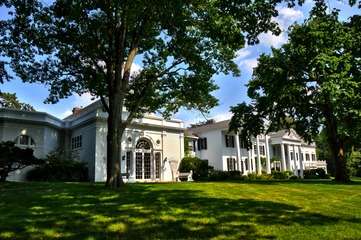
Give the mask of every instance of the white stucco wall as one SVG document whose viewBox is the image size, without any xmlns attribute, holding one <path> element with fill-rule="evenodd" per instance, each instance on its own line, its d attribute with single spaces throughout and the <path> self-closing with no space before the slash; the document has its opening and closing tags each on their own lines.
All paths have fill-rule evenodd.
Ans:
<svg viewBox="0 0 361 240">
<path fill-rule="evenodd" d="M 215 170 L 223 170 L 222 154 L 223 154 L 222 134 L 222 130 L 215 130 L 211 131 L 198 134 L 199 138 L 207 138 L 207 149 L 199 150 L 197 145 L 197 149 L 196 156 L 204 160 L 208 160 L 208 162 L 209 166 L 213 166 Z"/>
<path fill-rule="evenodd" d="M 88 171 L 89 176 L 90 180 L 94 180 L 94 168 L 95 160 L 96 128 L 96 124 L 94 123 L 90 123 L 90 124 L 79 127 L 76 128 L 71 130 L 71 133 L 69 137 L 69 144 L 68 149 L 70 149 L 71 155 L 74 160 L 77 160 L 82 161 L 87 163 Z M 82 135 L 82 145 L 80 148 L 76 149 L 71 149 L 71 138 Z"/>
</svg>

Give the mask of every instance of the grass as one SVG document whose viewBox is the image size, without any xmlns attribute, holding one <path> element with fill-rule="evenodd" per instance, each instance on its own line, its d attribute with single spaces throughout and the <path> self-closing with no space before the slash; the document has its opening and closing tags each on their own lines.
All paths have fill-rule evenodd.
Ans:
<svg viewBox="0 0 361 240">
<path fill-rule="evenodd" d="M 341 185 L 328 182 L 256 182 L 252 183 L 234 182 L 204 183 L 156 184 L 135 184 L 127 185 L 121 190 L 109 190 L 99 184 L 79 183 L 6 183 L 0 185 L 0 239 L 152 239 L 317 239 L 361 239 L 361 182 L 350 185 Z"/>
</svg>

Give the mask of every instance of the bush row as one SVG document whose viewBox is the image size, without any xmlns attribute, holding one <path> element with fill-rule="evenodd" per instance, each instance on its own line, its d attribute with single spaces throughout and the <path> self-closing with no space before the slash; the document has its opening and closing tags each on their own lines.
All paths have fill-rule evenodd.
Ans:
<svg viewBox="0 0 361 240">
<path fill-rule="evenodd" d="M 27 180 L 32 181 L 88 181 L 88 169 L 86 163 L 73 160 L 64 159 L 59 153 L 50 153 L 47 157 L 43 164 L 39 165 L 31 170 L 27 174 Z"/>
</svg>

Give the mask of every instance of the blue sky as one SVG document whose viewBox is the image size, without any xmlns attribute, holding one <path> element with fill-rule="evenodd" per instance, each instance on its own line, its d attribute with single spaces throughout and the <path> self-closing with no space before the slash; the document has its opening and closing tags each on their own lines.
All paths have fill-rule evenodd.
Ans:
<svg viewBox="0 0 361 240">
<path fill-rule="evenodd" d="M 205 117 L 219 120 L 223 120 L 231 117 L 229 110 L 230 106 L 235 105 L 244 101 L 250 101 L 247 97 L 247 88 L 245 86 L 251 77 L 253 68 L 257 65 L 257 59 L 260 54 L 265 53 L 269 53 L 271 46 L 275 47 L 279 47 L 287 41 L 287 29 L 293 22 L 301 22 L 308 17 L 308 13 L 313 4 L 311 0 L 306 0 L 306 3 L 301 7 L 290 8 L 279 6 L 279 15 L 276 20 L 284 31 L 278 36 L 274 36 L 269 33 L 260 35 L 260 44 L 253 46 L 247 46 L 239 51 L 235 60 L 241 71 L 241 77 L 235 77 L 228 75 L 218 75 L 213 77 L 219 87 L 219 89 L 212 94 L 219 99 L 219 105 L 211 110 L 211 112 Z M 76 95 L 68 98 L 60 100 L 57 104 L 44 104 L 44 100 L 48 94 L 48 89 L 43 84 L 32 84 L 24 83 L 15 78 L 14 80 L 0 85 L 0 91 L 15 93 L 22 102 L 30 103 L 39 111 L 45 111 L 61 119 L 71 113 L 71 109 L 76 106 L 85 106 L 92 102 L 92 97 L 88 94 L 80 96 Z M 354 7 L 352 8 L 348 6 L 346 0 L 339 1 L 335 0 L 330 0 L 329 4 L 331 8 L 336 8 L 341 9 L 340 18 L 345 19 L 356 13 L 361 14 L 361 10 Z M 182 110 L 174 115 L 175 118 L 183 120 L 187 124 L 205 120 L 202 114 L 196 111 Z M 0 18 L 6 18 L 6 11 L 0 8 Z M 134 68 L 139 67 L 135 63 Z"/>
</svg>

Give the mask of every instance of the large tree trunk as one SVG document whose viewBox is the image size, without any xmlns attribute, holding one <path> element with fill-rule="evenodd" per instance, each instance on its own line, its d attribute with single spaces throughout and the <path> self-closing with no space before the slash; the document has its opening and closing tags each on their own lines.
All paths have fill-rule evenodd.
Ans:
<svg viewBox="0 0 361 240">
<path fill-rule="evenodd" d="M 107 178 L 106 185 L 109 187 L 115 188 L 119 187 L 123 184 L 123 180 L 121 176 L 121 142 L 123 131 L 121 131 L 122 115 L 120 104 L 118 97 L 116 93 L 109 97 L 109 108 L 108 119 L 107 148 Z"/>
<path fill-rule="evenodd" d="M 325 105 L 324 111 L 326 122 L 327 137 L 331 152 L 332 159 L 335 163 L 335 180 L 339 182 L 349 182 L 350 178 L 347 167 L 347 161 L 345 152 L 345 148 L 343 140 L 339 136 L 337 130 L 337 123 L 331 107 L 329 105 Z"/>
</svg>

